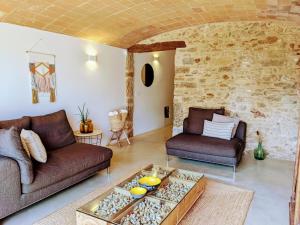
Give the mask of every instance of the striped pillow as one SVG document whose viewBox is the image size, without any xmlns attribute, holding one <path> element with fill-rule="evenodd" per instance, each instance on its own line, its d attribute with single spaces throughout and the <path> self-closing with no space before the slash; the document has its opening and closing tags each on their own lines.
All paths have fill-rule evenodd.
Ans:
<svg viewBox="0 0 300 225">
<path fill-rule="evenodd" d="M 234 127 L 234 123 L 222 123 L 205 120 L 204 123 L 203 136 L 213 137 L 223 139 L 230 140 L 231 138 L 232 132 Z"/>
<path fill-rule="evenodd" d="M 225 123 L 232 123 L 232 122 L 234 123 L 234 127 L 232 133 L 232 137 L 233 139 L 236 133 L 237 129 L 237 128 L 239 124 L 240 120 L 238 117 L 230 117 L 221 115 L 215 113 L 214 112 L 213 117 L 212 121 L 214 122 Z"/>
</svg>

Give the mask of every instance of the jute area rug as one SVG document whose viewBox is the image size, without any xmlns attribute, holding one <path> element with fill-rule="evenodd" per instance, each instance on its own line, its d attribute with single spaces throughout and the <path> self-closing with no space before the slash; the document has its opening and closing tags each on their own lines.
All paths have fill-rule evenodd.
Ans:
<svg viewBox="0 0 300 225">
<path fill-rule="evenodd" d="M 209 179 L 204 193 L 198 200 L 180 223 L 180 225 L 243 225 L 245 221 L 254 192 L 233 186 L 220 183 Z M 74 202 L 35 223 L 34 225 L 76 225 L 76 218 L 75 213 L 76 209 L 95 198 L 109 188 L 101 188 L 103 189 L 98 189 L 81 199 Z"/>
</svg>

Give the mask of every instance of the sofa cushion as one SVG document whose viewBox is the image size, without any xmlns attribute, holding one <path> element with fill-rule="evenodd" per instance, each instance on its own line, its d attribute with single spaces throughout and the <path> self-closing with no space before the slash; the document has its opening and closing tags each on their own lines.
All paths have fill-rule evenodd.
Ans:
<svg viewBox="0 0 300 225">
<path fill-rule="evenodd" d="M 66 179 L 97 165 L 101 164 L 101 163 L 111 159 L 112 155 L 112 151 L 108 148 L 92 145 L 80 143 L 74 143 L 76 144 L 69 145 L 63 148 L 52 151 L 48 153 L 48 158 L 47 163 L 36 163 L 34 168 L 35 174 L 35 178 L 32 184 L 28 185 L 22 185 L 22 193 L 28 193 L 36 191 L 42 188 Z"/>
<path fill-rule="evenodd" d="M 212 121 L 215 122 L 225 123 L 229 123 L 233 122 L 234 124 L 234 128 L 233 128 L 231 137 L 233 138 L 235 136 L 240 120 L 238 117 L 232 117 L 216 114 L 214 112 Z"/>
<path fill-rule="evenodd" d="M 189 108 L 188 122 L 187 133 L 194 134 L 202 134 L 204 125 L 204 120 L 212 120 L 213 116 L 214 113 L 222 115 L 224 115 L 225 111 L 224 108 L 218 109 L 207 109 L 192 107 Z"/>
<path fill-rule="evenodd" d="M 234 127 L 234 123 L 221 123 L 205 120 L 204 125 L 203 134 L 202 134 L 203 136 L 219 138 L 227 140 L 231 140 L 232 132 Z"/>
<path fill-rule="evenodd" d="M 3 156 L 8 157 L 16 161 L 17 162 L 20 169 L 21 179 L 21 183 L 25 184 L 29 184 L 32 183 L 34 177 L 33 174 L 33 170 L 32 163 L 29 157 L 24 149 L 23 149 L 20 136 L 19 131 L 16 127 L 12 127 L 9 129 L 0 129 L 0 155 Z"/>
<path fill-rule="evenodd" d="M 18 128 L 19 132 L 20 131 L 23 129 L 30 129 L 30 117 L 23 117 L 23 118 L 11 120 L 0 121 L 0 129 L 8 129 L 14 126 L 14 127 Z"/>
<path fill-rule="evenodd" d="M 242 148 L 242 144 L 238 138 L 231 139 L 230 141 L 222 139 L 191 134 L 185 134 L 181 133 L 173 137 L 167 141 L 166 145 L 168 149 L 175 149 L 182 150 L 199 153 L 204 154 L 219 156 L 228 157 L 235 157 Z"/>
<path fill-rule="evenodd" d="M 47 160 L 47 153 L 45 148 L 39 136 L 34 132 L 30 130 L 28 130 L 22 129 L 20 137 L 21 137 L 22 144 L 28 155 L 34 159 L 39 162 L 45 163 Z"/>
<path fill-rule="evenodd" d="M 33 131 L 38 134 L 42 141 L 47 151 L 52 150 L 58 149 L 74 143 L 76 142 L 73 132 L 67 118 L 65 111 L 63 110 L 50 114 L 41 116 L 31 117 L 31 126 Z"/>
<path fill-rule="evenodd" d="M 182 158 L 196 160 L 206 162 L 219 164 L 233 166 L 235 165 L 236 166 L 238 165 L 242 157 L 243 152 L 241 150 L 238 155 L 238 156 L 234 158 L 230 157 L 217 156 L 213 155 L 204 154 L 186 151 L 182 150 L 172 149 L 167 149 L 167 154 Z"/>
</svg>

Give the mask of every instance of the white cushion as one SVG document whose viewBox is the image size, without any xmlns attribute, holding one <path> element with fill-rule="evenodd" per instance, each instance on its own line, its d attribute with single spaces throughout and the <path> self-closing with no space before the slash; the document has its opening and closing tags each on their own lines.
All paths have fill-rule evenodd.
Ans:
<svg viewBox="0 0 300 225">
<path fill-rule="evenodd" d="M 234 123 L 234 127 L 232 133 L 232 137 L 231 135 L 232 139 L 235 135 L 240 121 L 241 120 L 237 117 L 230 117 L 222 115 L 216 114 L 214 112 L 213 117 L 212 121 L 214 122 L 225 123 L 232 123 L 232 122 Z"/>
<path fill-rule="evenodd" d="M 31 157 L 35 159 L 36 161 L 44 163 L 47 161 L 47 155 L 46 150 L 39 136 L 34 132 L 30 130 L 28 130 L 22 129 L 21 134 L 21 139 L 23 146 L 27 153 L 29 153 Z"/>
<path fill-rule="evenodd" d="M 221 123 L 205 120 L 204 123 L 203 136 L 213 137 L 223 139 L 230 140 L 231 138 L 232 133 L 234 125 L 234 123 Z"/>
<path fill-rule="evenodd" d="M 30 153 L 30 152 L 25 141 L 25 139 L 21 138 L 21 141 L 23 148 L 27 154 L 29 158 L 31 158 Z"/>
</svg>

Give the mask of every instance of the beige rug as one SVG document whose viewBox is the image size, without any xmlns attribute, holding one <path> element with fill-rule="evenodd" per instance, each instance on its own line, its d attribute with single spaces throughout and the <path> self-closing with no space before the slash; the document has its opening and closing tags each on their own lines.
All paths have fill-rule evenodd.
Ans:
<svg viewBox="0 0 300 225">
<path fill-rule="evenodd" d="M 253 192 L 233 186 L 220 183 L 212 180 L 208 180 L 208 184 L 204 193 L 195 204 L 180 223 L 180 225 L 243 225 L 247 215 L 253 196 Z M 108 189 L 108 187 L 95 190 L 83 198 L 57 211 L 34 224 L 35 225 L 76 225 L 76 220 L 75 213 L 76 209 L 91 200 L 95 198 L 106 190 Z"/>
</svg>

